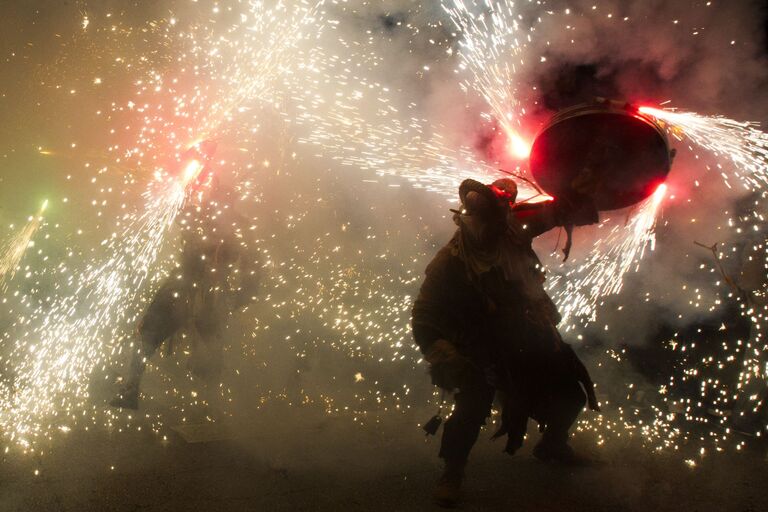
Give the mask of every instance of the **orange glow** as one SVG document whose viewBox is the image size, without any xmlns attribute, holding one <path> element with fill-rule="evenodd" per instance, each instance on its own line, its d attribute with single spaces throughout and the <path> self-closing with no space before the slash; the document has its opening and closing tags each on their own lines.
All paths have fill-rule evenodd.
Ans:
<svg viewBox="0 0 768 512">
<path fill-rule="evenodd" d="M 184 186 L 188 185 L 188 184 L 196 179 L 204 167 L 203 163 L 196 159 L 191 159 L 186 165 L 183 172 L 182 177 Z"/>
</svg>

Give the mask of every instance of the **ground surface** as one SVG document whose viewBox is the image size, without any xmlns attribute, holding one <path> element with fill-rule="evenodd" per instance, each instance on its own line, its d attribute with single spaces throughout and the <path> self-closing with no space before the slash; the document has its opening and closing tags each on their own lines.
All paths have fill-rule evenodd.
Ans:
<svg viewBox="0 0 768 512">
<path fill-rule="evenodd" d="M 439 471 L 436 441 L 424 442 L 412 416 L 402 414 L 376 427 L 359 428 L 342 419 L 308 420 L 294 410 L 277 408 L 264 412 L 265 418 L 234 426 L 229 440 L 187 443 L 180 434 L 168 431 L 168 440 L 147 431 L 113 434 L 102 431 L 72 432 L 40 460 L 8 454 L 0 467 L 0 512 L 59 511 L 169 511 L 310 510 L 374 510 L 391 511 L 438 510 L 430 504 L 429 491 Z M 583 437 L 574 444 L 600 458 L 602 465 L 574 470 L 544 465 L 530 455 L 530 445 L 513 459 L 501 454 L 502 444 L 488 442 L 489 432 L 484 432 L 473 455 L 462 510 L 571 511 L 727 511 L 754 512 L 768 510 L 765 470 L 768 463 L 761 452 L 711 457 L 694 469 L 685 466 L 679 456 L 651 455 L 633 442 L 596 451 Z M 211 438 L 221 437 L 219 431 L 209 431 Z"/>
</svg>

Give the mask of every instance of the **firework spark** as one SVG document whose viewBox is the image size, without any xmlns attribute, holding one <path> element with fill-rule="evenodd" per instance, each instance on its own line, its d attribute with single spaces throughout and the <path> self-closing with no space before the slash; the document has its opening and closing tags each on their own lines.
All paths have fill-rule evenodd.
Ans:
<svg viewBox="0 0 768 512">
<path fill-rule="evenodd" d="M 589 256 L 575 268 L 553 278 L 549 284 L 554 299 L 561 311 L 564 325 L 576 318 L 586 322 L 595 322 L 598 303 L 607 296 L 618 294 L 622 290 L 625 274 L 632 269 L 637 270 L 647 248 L 654 249 L 655 239 L 655 227 L 659 210 L 667 191 L 667 185 L 661 184 L 652 196 L 639 206 L 625 225 L 617 224 L 609 220 L 604 221 L 600 227 L 613 224 L 608 234 L 598 238 L 594 244 Z M 567 327 L 566 331 L 572 329 L 572 325 Z"/>
<path fill-rule="evenodd" d="M 738 179 L 745 189 L 751 192 L 764 190 L 768 185 L 768 134 L 760 130 L 758 123 L 740 122 L 720 116 L 705 116 L 690 112 L 657 109 L 650 107 L 641 107 L 639 111 L 653 116 L 667 126 L 670 134 L 679 140 L 687 139 L 718 157 L 729 160 L 734 166 L 732 170 L 734 177 Z M 723 170 L 721 174 L 727 186 L 731 186 L 731 177 Z"/>
<path fill-rule="evenodd" d="M 43 223 L 43 215 L 48 205 L 48 201 L 46 199 L 36 215 L 30 217 L 24 227 L 11 239 L 6 248 L 0 255 L 0 292 L 7 289 L 7 281 L 12 280 L 24 255 L 29 247 L 33 245 L 32 239 Z"/>
<path fill-rule="evenodd" d="M 462 88 L 466 91 L 476 91 L 486 101 L 494 118 L 502 128 L 507 138 L 510 154 L 521 160 L 527 158 L 530 152 L 530 145 L 522 136 L 522 117 L 525 113 L 525 109 L 518 99 L 517 76 L 518 69 L 525 65 L 524 50 L 531 36 L 521 23 L 522 19 L 513 1 L 505 0 L 491 3 L 477 0 L 444 0 L 442 5 L 462 37 L 459 43 L 460 69 L 469 71 L 471 77 L 462 82 Z"/>
<path fill-rule="evenodd" d="M 200 173 L 205 164 L 193 158 L 179 172 L 154 165 L 154 179 L 143 195 L 144 201 L 137 212 L 127 213 L 115 220 L 118 227 L 101 245 L 110 256 L 105 262 L 89 264 L 85 269 L 67 276 L 67 287 L 73 291 L 36 310 L 25 323 L 33 326 L 18 338 L 10 355 L 3 360 L 5 374 L 14 377 L 0 388 L 0 425 L 4 436 L 33 453 L 38 442 L 63 426 L 68 429 L 96 407 L 89 403 L 89 385 L 95 371 L 103 371 L 113 364 L 112 358 L 120 353 L 126 340 L 125 325 L 165 243 L 169 230 L 185 201 L 188 186 Z M 249 2 L 238 23 L 233 24 L 225 31 L 229 37 L 209 38 L 195 34 L 181 34 L 193 41 L 189 63 L 178 73 L 195 75 L 193 90 L 184 90 L 178 79 L 153 72 L 148 79 L 137 80 L 141 103 L 130 101 L 127 110 L 144 115 L 134 147 L 126 150 L 114 145 L 109 151 L 121 153 L 117 163 L 130 163 L 141 169 L 159 160 L 170 148 L 178 162 L 179 153 L 188 147 L 183 140 L 201 140 L 213 133 L 220 134 L 236 114 L 256 103 L 276 104 L 283 79 L 289 74 L 297 43 L 304 37 L 302 30 L 316 20 L 313 15 L 322 2 L 300 2 L 293 5 L 280 1 L 269 7 L 260 2 Z M 115 115 L 126 110 L 115 103 Z M 208 71 L 207 80 L 200 76 L 200 68 Z M 25 244 L 15 243 L 14 247 L 27 247 L 29 238 Z M 23 233 L 31 239 L 33 228 Z"/>
</svg>

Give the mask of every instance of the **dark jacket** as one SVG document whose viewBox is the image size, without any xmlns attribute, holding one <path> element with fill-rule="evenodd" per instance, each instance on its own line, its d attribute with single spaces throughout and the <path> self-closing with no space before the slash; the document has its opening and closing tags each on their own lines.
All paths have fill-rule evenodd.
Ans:
<svg viewBox="0 0 768 512">
<path fill-rule="evenodd" d="M 544 275 L 532 246 L 533 238 L 552 228 L 563 224 L 568 217 L 558 204 L 546 203 L 538 206 L 511 210 L 509 231 L 511 258 L 520 264 L 512 266 L 518 273 L 506 274 L 496 265 L 478 275 L 470 271 L 460 252 L 460 229 L 449 243 L 438 252 L 426 269 L 426 276 L 412 310 L 412 325 L 415 342 L 425 354 L 437 339 L 446 339 L 480 371 L 488 383 L 505 393 L 504 414 L 501 432 L 510 434 L 510 446 L 517 446 L 525 432 L 525 422 L 545 396 L 550 388 L 563 380 L 580 381 L 589 392 L 592 386 L 588 373 L 569 346 L 562 341 L 556 327 L 559 320 L 555 305 L 543 289 Z"/>
<path fill-rule="evenodd" d="M 463 355 L 470 356 L 488 351 L 476 345 L 487 345 L 487 338 L 494 331 L 518 332 L 523 329 L 527 320 L 537 320 L 540 312 L 546 309 L 552 321 L 557 322 L 553 304 L 543 289 L 544 278 L 538 258 L 532 248 L 533 238 L 562 223 L 557 205 L 549 203 L 512 213 L 509 237 L 513 239 L 510 250 L 514 251 L 512 258 L 519 261 L 519 271 L 517 277 L 505 278 L 501 268 L 494 267 L 479 275 L 474 274 L 462 258 L 459 249 L 460 229 L 454 236 L 437 254 L 426 268 L 426 276 L 412 310 L 412 326 L 415 341 L 424 354 L 437 339 L 444 339 L 454 344 Z"/>
</svg>

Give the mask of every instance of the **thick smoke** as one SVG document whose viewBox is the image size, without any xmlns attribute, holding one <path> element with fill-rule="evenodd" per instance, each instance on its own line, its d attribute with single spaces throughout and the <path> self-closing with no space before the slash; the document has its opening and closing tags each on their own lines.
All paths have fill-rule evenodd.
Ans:
<svg viewBox="0 0 768 512">
<path fill-rule="evenodd" d="M 534 134 L 554 111 L 587 101 L 597 96 L 655 105 L 663 104 L 706 114 L 718 114 L 741 120 L 766 121 L 768 108 L 764 95 L 768 77 L 765 54 L 764 5 L 759 2 L 636 2 L 550 2 L 543 6 L 521 5 L 521 23 L 533 28 L 531 41 L 525 48 L 515 87 L 528 113 L 523 120 L 526 133 Z M 671 141 L 678 154 L 668 181 L 669 194 L 659 218 L 656 246 L 633 273 L 627 274 L 621 295 L 606 298 L 598 311 L 597 322 L 584 332 L 583 343 L 619 349 L 626 346 L 643 349 L 645 372 L 667 375 L 673 365 L 660 350 L 675 333 L 696 333 L 706 325 L 728 325 L 734 336 L 742 336 L 732 296 L 734 290 L 724 283 L 731 278 L 742 288 L 757 289 L 764 277 L 743 279 L 752 241 L 761 241 L 762 233 L 747 235 L 728 227 L 746 214 L 753 195 L 739 187 L 729 188 L 723 182 L 718 164 L 730 165 L 682 141 Z M 386 67 L 400 97 L 418 100 L 427 118 L 446 128 L 455 143 L 476 146 L 481 155 L 492 144 L 481 143 L 494 124 L 482 120 L 479 114 L 488 110 L 473 92 L 461 93 L 457 82 L 467 77 L 456 70 L 460 36 L 439 9 L 427 13 L 438 16 L 439 26 L 406 1 L 358 11 L 371 25 L 383 20 L 388 37 L 376 50 L 394 65 Z M 624 364 L 619 374 L 598 371 L 603 390 L 622 390 L 630 382 L 643 382 Z M 594 228 L 576 230 L 573 263 L 586 256 L 599 233 Z M 536 248 L 541 255 L 556 254 L 557 233 L 540 239 Z M 546 259 L 552 273 L 562 272 L 570 268 L 555 257 Z M 700 245 L 719 245 L 723 276 L 712 253 Z M 434 245 L 445 242 L 451 227 L 447 225 L 435 233 Z M 612 212 L 607 215 L 620 224 L 630 212 Z M 423 44 L 424 38 L 442 41 L 439 45 Z M 436 30 L 445 37 L 441 40 L 432 36 Z M 421 71 L 426 64 L 432 68 L 428 74 Z M 422 52 L 401 50 L 423 47 Z"/>
<path fill-rule="evenodd" d="M 531 50 L 545 57 L 546 62 L 536 62 L 525 71 L 527 83 L 538 86 L 545 107 L 561 108 L 574 101 L 584 100 L 597 94 L 612 94 L 631 101 L 670 102 L 672 106 L 707 113 L 761 121 L 766 117 L 766 102 L 761 98 L 768 76 L 765 54 L 765 3 L 756 1 L 732 2 L 666 2 L 662 1 L 602 2 L 575 1 L 571 2 L 550 2 L 549 7 L 555 14 L 542 16 Z"/>
<path fill-rule="evenodd" d="M 432 391 L 407 329 L 409 299 L 417 292 L 423 269 L 454 229 L 444 197 L 411 187 L 406 181 L 335 163 L 332 149 L 297 143 L 312 127 L 283 125 L 276 112 L 267 110 L 261 128 L 248 141 L 229 137 L 222 142 L 223 158 L 243 176 L 251 177 L 260 201 L 246 208 L 256 218 L 266 277 L 260 301 L 246 313 L 231 318 L 223 386 L 200 398 L 233 416 L 234 430 L 245 433 L 260 421 L 265 430 L 276 431 L 274 422 L 260 414 L 272 402 L 315 405 L 311 414 L 293 413 L 279 429 L 287 454 L 297 455 L 292 435 L 306 435 L 308 424 L 325 426 L 324 414 L 355 417 L 355 421 L 369 426 L 394 413 L 415 429 Z M 550 2 L 543 6 L 522 5 L 524 21 L 535 29 L 517 85 L 523 103 L 529 106 L 529 132 L 534 133 L 552 111 L 599 96 L 656 103 L 669 100 L 677 107 L 742 119 L 765 120 L 768 106 L 761 96 L 768 79 L 762 30 L 763 8 L 760 2 L 638 2 L 602 2 L 593 10 L 591 2 Z M 611 346 L 648 344 L 663 324 L 683 328 L 692 321 L 723 313 L 708 310 L 717 293 L 712 256 L 693 242 L 734 244 L 733 231 L 723 228 L 748 195 L 722 186 L 714 161 L 688 152 L 684 143 L 675 143 L 680 154 L 670 179 L 671 196 L 660 220 L 657 248 L 628 279 L 623 293 L 602 306 L 595 335 Z M 350 51 L 338 41 L 357 41 L 379 59 L 377 66 L 362 71 L 370 81 L 386 85 L 398 121 L 407 124 L 414 115 L 429 120 L 426 130 L 441 133 L 452 144 L 479 148 L 492 123 L 479 116 L 486 109 L 476 94 L 460 91 L 457 54 L 459 36 L 436 1 L 418 3 L 408 0 L 360 1 L 328 8 L 339 23 L 325 40 L 329 53 Z M 167 422 L 200 420 L 207 413 L 193 413 L 178 404 L 201 390 L 198 382 L 187 382 L 183 351 L 154 361 L 146 382 L 149 414 L 164 413 Z M 87 205 L 98 186 L 78 188 L 93 171 L 74 150 L 58 160 L 57 177 L 75 169 L 75 183 L 64 189 L 76 204 Z M 80 145 L 105 127 L 96 123 L 88 130 L 60 120 L 43 132 L 52 145 L 77 139 Z M 36 185 L 17 186 L 26 176 L 26 168 L 14 166 L 0 193 L 17 203 L 18 189 L 35 190 Z M 588 228 L 576 232 L 574 259 L 585 256 L 596 233 Z M 360 124 L 372 126 L 385 122 L 364 106 Z M 110 141 L 90 138 L 88 159 L 100 160 L 94 153 Z M 554 251 L 556 233 L 537 245 L 542 256 Z M 68 103 L 65 118 L 78 119 L 78 111 L 92 106 Z M 701 305 L 692 304 L 690 289 L 701 289 Z M 74 230 L 81 221 L 79 212 L 66 221 Z M 19 148 L 28 127 L 11 143 Z M 46 117 L 39 115 L 35 129 L 44 128 Z M 554 258 L 548 261 L 555 272 L 561 268 Z M 740 265 L 730 265 L 728 271 L 738 275 Z M 74 67 L 64 74 L 65 80 L 77 73 Z M 86 234 L 94 246 L 99 236 Z M 281 306 L 299 300 L 297 308 Z M 94 65 L 84 55 L 82 65 Z M 77 86 L 91 83 L 90 75 Z M 121 185 L 120 174 L 111 185 Z M 144 290 L 144 302 L 153 290 Z"/>
<path fill-rule="evenodd" d="M 528 114 L 523 121 L 528 133 L 535 133 L 552 112 L 599 96 L 654 105 L 662 103 L 683 109 L 761 122 L 768 116 L 768 106 L 761 93 L 768 84 L 768 68 L 765 56 L 764 9 L 763 2 L 575 2 L 549 2 L 541 6 L 520 4 L 521 23 L 533 29 L 531 41 L 525 46 L 516 86 Z M 659 222 L 657 250 L 646 257 L 637 275 L 627 275 L 625 291 L 601 310 L 599 325 L 639 327 L 612 332 L 607 342 L 641 344 L 653 336 L 660 322 L 681 326 L 713 314 L 710 308 L 724 291 L 715 287 L 719 274 L 713 275 L 714 259 L 708 251 L 694 244 L 729 246 L 745 242 L 726 224 L 742 212 L 749 193 L 724 186 L 715 159 L 701 151 L 690 151 L 688 142 L 672 141 L 679 154 L 669 179 L 670 191 Z M 473 93 L 460 93 L 457 81 L 466 77 L 455 69 L 460 36 L 438 7 L 414 7 L 411 2 L 386 2 L 357 10 L 356 25 L 371 31 L 379 28 L 386 36 L 376 50 L 390 66 L 383 66 L 400 96 L 421 102 L 427 118 L 447 128 L 456 144 L 477 145 L 489 128 L 477 115 L 486 109 Z M 574 261 L 591 249 L 596 230 L 577 230 Z M 539 242 L 539 253 L 550 253 L 556 242 L 555 235 Z M 632 315 L 612 312 L 625 305 L 633 297 Z M 740 274 L 740 263 L 726 262 L 728 273 Z M 691 289 L 700 289 L 704 300 L 691 302 Z M 619 220 L 628 213 L 620 212 L 608 215 Z M 557 273 L 559 264 L 553 259 L 550 263 Z"/>
</svg>

